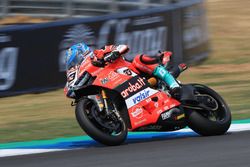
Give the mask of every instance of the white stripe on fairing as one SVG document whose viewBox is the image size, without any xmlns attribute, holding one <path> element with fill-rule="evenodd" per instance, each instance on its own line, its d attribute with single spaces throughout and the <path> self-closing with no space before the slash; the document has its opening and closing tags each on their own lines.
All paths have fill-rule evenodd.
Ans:
<svg viewBox="0 0 250 167">
<path fill-rule="evenodd" d="M 125 100 L 126 104 L 128 109 L 142 101 L 151 96 L 159 92 L 159 91 L 149 88 L 146 88 L 137 93 Z M 148 90 L 148 96 L 140 101 L 136 101 L 136 103 L 133 102 L 133 99 L 137 99 L 135 98 L 137 97 L 141 94 L 139 93 L 144 93 L 145 91 L 147 92 Z"/>
<path fill-rule="evenodd" d="M 53 152 L 67 150 L 69 149 L 0 149 L 0 157 L 4 157 L 13 156 L 22 155 L 35 154 L 40 153 Z"/>
<path fill-rule="evenodd" d="M 57 151 L 72 150 L 70 149 L 0 149 L 0 157 L 4 157 L 13 156 L 22 155 L 33 154 L 40 153 L 53 152 Z M 250 129 L 250 123 L 245 123 L 247 124 L 232 124 L 229 129 L 228 132 L 232 132 L 249 131 Z M 187 128 L 188 129 L 182 129 L 174 132 L 194 132 L 191 129 Z"/>
</svg>

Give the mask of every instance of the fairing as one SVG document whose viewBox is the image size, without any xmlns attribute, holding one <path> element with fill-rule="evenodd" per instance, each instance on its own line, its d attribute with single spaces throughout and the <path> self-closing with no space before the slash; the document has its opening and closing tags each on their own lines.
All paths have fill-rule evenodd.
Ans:
<svg viewBox="0 0 250 167">
<path fill-rule="evenodd" d="M 90 59 L 85 60 L 85 65 L 81 65 L 80 73 L 84 73 L 86 71 L 96 78 L 92 84 L 92 86 L 96 86 L 112 90 L 119 92 L 124 99 L 127 107 L 127 109 L 131 124 L 129 127 L 133 130 L 143 126 L 153 124 L 157 122 L 162 113 L 181 104 L 178 101 L 172 98 L 167 94 L 156 89 L 152 89 L 146 79 L 136 74 L 139 72 L 132 68 L 131 63 L 126 61 L 121 58 L 117 58 L 116 62 L 106 65 L 105 68 L 96 67 L 91 64 Z"/>
</svg>

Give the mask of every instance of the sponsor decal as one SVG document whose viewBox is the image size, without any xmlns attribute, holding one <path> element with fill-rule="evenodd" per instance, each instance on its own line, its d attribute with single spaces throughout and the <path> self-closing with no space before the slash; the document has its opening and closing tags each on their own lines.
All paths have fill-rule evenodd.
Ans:
<svg viewBox="0 0 250 167">
<path fill-rule="evenodd" d="M 78 79 L 77 75 L 78 77 L 78 71 L 76 69 L 77 67 L 73 68 L 71 68 L 67 73 L 67 81 L 68 87 L 75 86 L 76 82 Z"/>
<path fill-rule="evenodd" d="M 112 71 L 108 74 L 108 77 L 111 81 L 115 80 L 118 76 L 118 74 L 116 72 Z"/>
<path fill-rule="evenodd" d="M 161 114 L 163 111 L 163 110 L 159 110 L 158 109 L 157 114 Z M 166 110 L 164 110 L 164 111 L 165 111 Z"/>
<path fill-rule="evenodd" d="M 181 119 L 185 117 L 185 114 L 182 114 L 178 116 L 177 115 L 176 120 L 177 120 Z"/>
<path fill-rule="evenodd" d="M 127 75 L 132 76 L 132 71 L 130 69 L 126 69 L 122 72 Z"/>
<path fill-rule="evenodd" d="M 0 34 L 0 43 L 12 42 L 11 41 L 11 36 L 9 36 L 5 34 Z"/>
<path fill-rule="evenodd" d="M 100 83 L 105 84 L 109 82 L 108 78 L 105 78 L 100 81 L 102 82 Z"/>
<path fill-rule="evenodd" d="M 128 109 L 132 107 L 146 99 L 151 96 L 159 92 L 159 91 L 152 89 L 148 87 L 149 88 L 144 89 L 141 91 L 137 93 L 125 100 L 126 104 L 128 108 Z"/>
<path fill-rule="evenodd" d="M 2 48 L 0 51 L 0 91 L 4 91 L 9 89 L 14 85 L 16 80 L 16 76 L 18 56 L 18 51 L 19 49 L 15 47 L 5 47 L 7 48 Z M 0 42 L 5 42 L 11 39 L 9 36 L 0 36 Z"/>
<path fill-rule="evenodd" d="M 165 69 L 161 69 L 160 68 L 159 73 L 163 78 L 165 76 L 167 72 L 166 71 Z"/>
<path fill-rule="evenodd" d="M 143 79 L 142 78 L 138 78 L 136 82 L 134 84 L 130 82 L 128 82 L 128 86 L 129 84 L 128 88 L 127 88 L 121 92 L 122 97 L 126 98 L 127 97 L 131 94 L 131 93 L 136 92 L 142 88 L 142 87 L 146 85 Z"/>
<path fill-rule="evenodd" d="M 161 114 L 161 116 L 162 120 L 166 120 L 166 119 L 170 118 L 173 112 L 173 110 L 172 110 L 165 112 Z"/>
<path fill-rule="evenodd" d="M 67 79 L 68 83 L 70 83 L 75 79 L 76 75 L 76 71 L 73 71 L 69 73 Z"/>
<path fill-rule="evenodd" d="M 165 111 L 170 109 L 171 108 L 167 105 L 168 106 L 164 106 L 164 109 Z"/>
<path fill-rule="evenodd" d="M 101 79 L 101 83 L 104 84 L 108 83 L 109 81 L 113 81 L 119 77 L 119 76 L 116 72 L 112 71 L 111 71 L 106 78 Z"/>
<path fill-rule="evenodd" d="M 132 99 L 134 104 L 136 104 L 140 102 L 148 97 L 149 97 L 149 90 L 144 90 L 140 92 L 139 91 L 139 95 Z"/>
<path fill-rule="evenodd" d="M 140 107 L 136 107 L 134 108 L 133 108 L 131 113 L 132 117 L 139 119 L 141 119 L 143 116 L 143 109 Z"/>
<path fill-rule="evenodd" d="M 155 108 L 158 108 L 159 107 L 159 103 L 157 102 L 155 102 L 154 105 Z"/>
<path fill-rule="evenodd" d="M 138 130 L 143 131 L 148 131 L 153 130 L 151 131 L 156 130 L 161 130 L 162 128 L 162 126 L 158 125 L 151 125 L 147 126 L 138 128 Z"/>
<path fill-rule="evenodd" d="M 123 74 L 130 76 L 134 76 L 133 77 L 137 76 L 137 74 L 127 67 L 121 67 L 123 68 L 119 68 L 117 71 L 118 73 Z"/>
<path fill-rule="evenodd" d="M 152 101 L 153 100 L 149 98 L 145 100 L 147 101 L 146 102 L 148 103 Z"/>
<path fill-rule="evenodd" d="M 171 108 L 175 107 L 177 105 L 175 104 L 171 104 L 170 107 Z"/>
</svg>

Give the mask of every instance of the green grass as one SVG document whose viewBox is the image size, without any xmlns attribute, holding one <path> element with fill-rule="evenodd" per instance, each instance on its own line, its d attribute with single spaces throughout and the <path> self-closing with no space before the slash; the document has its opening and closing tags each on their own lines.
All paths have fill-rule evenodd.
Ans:
<svg viewBox="0 0 250 167">
<path fill-rule="evenodd" d="M 212 52 L 208 59 L 200 65 L 192 67 L 179 78 L 184 83 L 199 83 L 207 85 L 219 92 L 230 106 L 234 120 L 250 118 L 250 41 L 250 7 L 250 0 L 208 0 L 207 2 L 209 27 L 212 47 Z M 65 98 L 62 89 L 40 94 L 31 94 L 4 98 L 0 98 L 0 143 L 36 140 L 75 136 L 83 135 L 83 131 L 79 127 L 76 121 L 74 113 L 74 108 L 70 106 L 70 100 Z"/>
<path fill-rule="evenodd" d="M 4 98 L 0 98 L 0 136 L 0 143 L 7 142 L 21 141 L 25 141 L 39 139 L 47 139 L 59 137 L 76 136 L 82 135 L 83 132 L 78 125 L 75 119 L 74 108 L 69 105 L 71 101 L 64 96 L 62 88 L 61 90 L 52 91 L 47 93 L 37 94 L 22 95 L 13 97 Z"/>
<path fill-rule="evenodd" d="M 62 137 L 79 136 L 83 134 L 83 133 L 74 119 L 67 118 L 69 119 L 53 119 L 55 120 L 46 119 L 38 121 L 32 121 L 24 122 L 22 121 L 18 122 L 14 122 L 11 124 L 7 124 L 7 127 L 3 128 L 1 128 L 0 133 L 5 135 L 1 135 L 1 141 L 5 142 L 10 141 L 14 142 L 19 141 L 35 140 L 39 138 L 42 139 L 51 139 L 51 136 L 56 137 Z"/>
</svg>

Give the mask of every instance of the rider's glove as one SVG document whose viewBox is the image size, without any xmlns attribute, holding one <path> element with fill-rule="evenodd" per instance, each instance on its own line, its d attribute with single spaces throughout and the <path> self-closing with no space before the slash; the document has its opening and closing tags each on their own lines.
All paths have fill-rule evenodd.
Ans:
<svg viewBox="0 0 250 167">
<path fill-rule="evenodd" d="M 94 61 L 93 59 L 92 63 L 94 66 L 99 67 L 104 67 L 105 66 L 105 62 L 101 59 L 96 60 Z"/>
<path fill-rule="evenodd" d="M 119 51 L 113 51 L 108 54 L 104 56 L 104 61 L 107 62 L 112 62 L 117 59 L 120 55 Z"/>
</svg>

